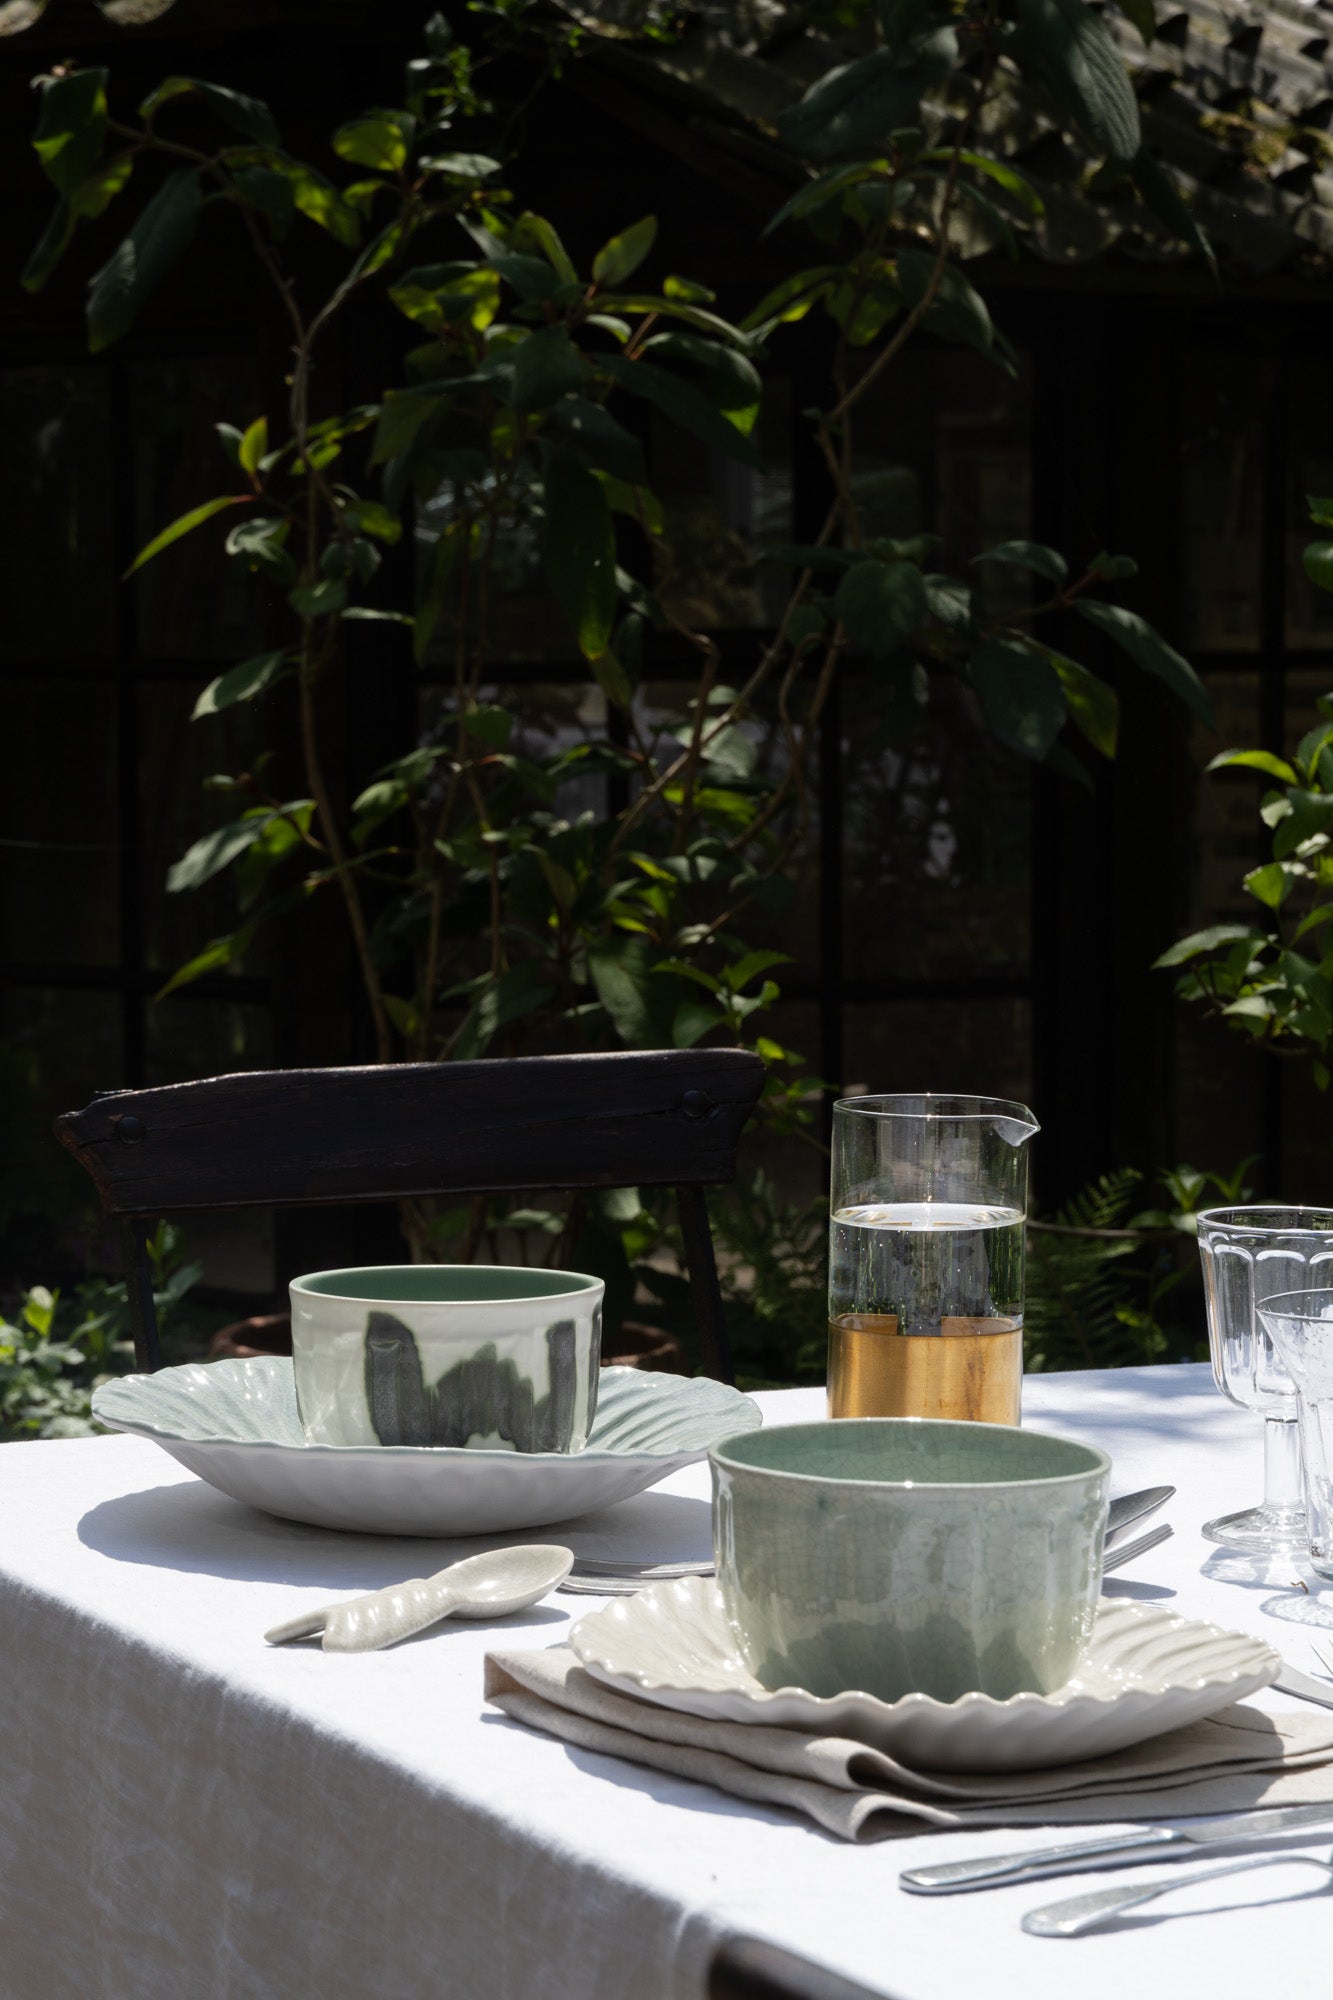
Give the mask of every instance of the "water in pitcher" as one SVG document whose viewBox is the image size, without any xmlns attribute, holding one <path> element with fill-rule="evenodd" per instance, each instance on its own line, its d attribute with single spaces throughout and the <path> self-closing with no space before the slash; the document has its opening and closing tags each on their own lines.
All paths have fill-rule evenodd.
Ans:
<svg viewBox="0 0 1333 2000">
<path fill-rule="evenodd" d="M 829 1402 L 832 1417 L 903 1414 L 1017 1424 L 1021 1413 L 1024 1220 L 1021 1210 L 982 1204 L 871 1202 L 837 1209 L 831 1231 Z"/>
</svg>

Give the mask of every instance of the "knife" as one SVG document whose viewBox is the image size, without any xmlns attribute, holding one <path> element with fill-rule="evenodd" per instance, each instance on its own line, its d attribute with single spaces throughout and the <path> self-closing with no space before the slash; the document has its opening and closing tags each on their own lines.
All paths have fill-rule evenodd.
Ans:
<svg viewBox="0 0 1333 2000">
<path fill-rule="evenodd" d="M 1284 1692 L 1329 1708 L 1333 1708 L 1333 1682 L 1317 1680 L 1283 1661 L 1279 1675 L 1271 1684 L 1274 1690 Z"/>
<path fill-rule="evenodd" d="M 985 1888 L 1101 1867 L 1114 1867 L 1210 1845 L 1264 1838 L 1297 1828 L 1333 1823 L 1333 1802 L 1197 1820 L 1187 1828 L 1146 1827 L 1129 1834 L 1092 1839 L 1024 1853 L 943 1864 L 902 1872 L 899 1886 L 915 1894 L 942 1894 Z"/>
</svg>

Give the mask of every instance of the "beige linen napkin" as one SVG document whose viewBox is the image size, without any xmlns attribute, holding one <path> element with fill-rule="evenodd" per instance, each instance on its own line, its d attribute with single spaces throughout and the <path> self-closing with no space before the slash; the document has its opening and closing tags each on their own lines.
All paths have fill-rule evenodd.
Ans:
<svg viewBox="0 0 1333 2000">
<path fill-rule="evenodd" d="M 484 1696 L 509 1717 L 582 1748 L 611 1754 L 763 1804 L 793 1808 L 840 1838 L 859 1841 L 978 1825 L 1052 1825 L 1147 1820 L 1327 1801 L 1333 1813 L 1333 1714 L 1272 1716 L 1238 1703 L 1207 1719 L 1109 1756 L 1043 1771 L 966 1774 L 913 1770 L 860 1742 L 777 1727 L 698 1718 L 622 1694 L 593 1678 L 566 1645 L 549 1649 L 495 1652 L 486 1655 Z"/>
</svg>

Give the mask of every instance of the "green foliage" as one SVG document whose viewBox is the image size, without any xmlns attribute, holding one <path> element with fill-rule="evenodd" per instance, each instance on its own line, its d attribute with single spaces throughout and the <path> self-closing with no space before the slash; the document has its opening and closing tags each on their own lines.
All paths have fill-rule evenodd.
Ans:
<svg viewBox="0 0 1333 2000">
<path fill-rule="evenodd" d="M 1333 1032 L 1333 869 L 1333 697 L 1316 700 L 1320 721 L 1306 734 L 1290 761 L 1261 750 L 1226 750 L 1213 759 L 1208 769 L 1254 771 L 1279 782 L 1263 792 L 1259 814 L 1271 837 L 1272 860 L 1248 871 L 1241 886 L 1258 906 L 1254 922 L 1213 925 L 1179 940 L 1155 961 L 1160 968 L 1181 969 L 1175 988 L 1182 999 L 1199 1004 L 1255 1043 L 1283 1054 L 1309 1054 L 1315 1088 L 1326 1091 L 1329 1081 L 1329 1047 Z"/>
<path fill-rule="evenodd" d="M 1189 703 L 1202 700 L 1190 668 L 1131 609 L 1104 598 L 1134 573 L 1129 559 L 1097 556 L 1081 567 L 1034 543 L 1008 542 L 978 559 L 1025 569 L 1048 593 L 1012 622 L 988 620 L 962 579 L 935 571 L 938 538 L 866 539 L 855 502 L 860 402 L 912 337 L 969 345 L 1006 370 L 1013 356 L 961 261 L 954 224 L 964 202 L 1011 234 L 1038 225 L 1043 206 L 1019 170 L 987 151 L 988 114 L 1014 65 L 1114 161 L 1137 157 L 1135 99 L 1104 24 L 1081 0 L 1016 0 L 1013 21 L 982 0 L 896 0 L 847 10 L 865 51 L 819 78 L 778 122 L 793 159 L 814 169 L 769 223 L 793 267 L 737 321 L 691 276 L 661 269 L 655 216 L 631 218 L 586 262 L 571 255 L 555 219 L 523 208 L 509 185 L 531 183 L 511 145 L 526 120 L 486 94 L 513 53 L 554 75 L 599 31 L 524 0 L 468 7 L 466 42 L 438 15 L 406 67 L 403 103 L 373 105 L 332 134 L 333 177 L 286 149 L 267 105 L 202 79 L 170 76 L 127 115 L 100 69 L 45 79 L 35 146 L 60 199 L 24 282 L 42 285 L 88 218 L 145 184 L 121 243 L 91 282 L 87 332 L 97 350 L 123 337 L 200 226 L 228 212 L 244 226 L 291 351 L 290 374 L 218 431 L 223 486 L 151 537 L 135 569 L 199 533 L 274 591 L 272 648 L 219 674 L 195 706 L 199 724 L 290 679 L 301 715 L 302 797 L 267 792 L 259 765 L 229 781 L 231 817 L 201 833 L 169 872 L 173 894 L 225 879 L 236 888 L 237 924 L 175 971 L 167 992 L 240 959 L 261 927 L 332 896 L 345 913 L 382 1061 L 568 1047 L 749 1044 L 770 1064 L 765 1117 L 798 1116 L 801 1063 L 761 1032 L 780 985 L 745 933 L 756 912 L 779 913 L 808 823 L 807 764 L 830 689 L 847 661 L 929 698 L 941 679 L 962 679 L 998 739 L 1033 760 L 1062 752 L 1067 722 L 1100 755 L 1115 752 L 1116 696 L 1094 669 L 1050 651 L 1039 624 L 1074 607 Z M 806 547 L 771 554 L 791 567 L 790 598 L 771 638 L 726 686 L 715 644 L 668 589 L 678 553 L 642 442 L 647 419 L 753 468 L 766 380 L 784 367 L 784 328 L 815 310 L 832 321 L 832 367 L 810 425 L 830 482 L 827 518 Z M 414 658 L 450 661 L 454 682 L 429 727 L 340 810 L 319 762 L 325 699 L 347 621 L 409 627 Z M 499 707 L 494 606 L 539 566 L 550 600 L 614 718 L 605 725 L 547 728 L 532 699 Z M 373 301 L 400 326 L 402 365 L 374 402 L 314 418 L 310 385 L 347 313 Z M 697 678 L 668 713 L 655 710 L 642 687 L 646 640 L 669 633 L 698 660 Z M 341 268 L 323 296 L 308 297 L 285 241 L 315 229 Z M 380 549 L 408 535 L 419 554 L 406 602 L 385 585 Z M 609 779 L 612 808 L 601 817 L 570 802 L 587 779 Z"/>
<path fill-rule="evenodd" d="M 31 1287 L 18 1302 L 11 1316 L 0 1316 L 0 1442 L 91 1435 L 100 1429 L 92 1417 L 91 1393 L 100 1381 L 133 1369 L 134 1359 L 125 1284 L 94 1278 L 79 1284 L 71 1300 L 42 1286 Z M 199 1277 L 199 1266 L 185 1262 L 183 1237 L 173 1226 L 160 1222 L 148 1245 L 160 1331 L 168 1339 L 180 1327 L 182 1304 Z"/>
<path fill-rule="evenodd" d="M 1136 1211 L 1143 1176 L 1127 1168 L 1101 1177 L 1049 1218 L 1029 1221 L 1025 1278 L 1024 1367 L 1030 1373 L 1204 1359 L 1207 1353 L 1194 1233 L 1196 1212 L 1211 1202 L 1243 1202 L 1251 1192 L 1244 1184 L 1248 1160 L 1228 1175 L 1201 1172 L 1186 1166 L 1159 1175 L 1160 1205 Z"/>
</svg>

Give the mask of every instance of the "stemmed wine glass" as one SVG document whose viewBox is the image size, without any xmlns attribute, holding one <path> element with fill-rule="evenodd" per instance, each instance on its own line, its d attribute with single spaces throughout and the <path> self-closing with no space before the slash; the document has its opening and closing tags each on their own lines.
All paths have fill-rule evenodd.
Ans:
<svg viewBox="0 0 1333 2000">
<path fill-rule="evenodd" d="M 1296 1387 L 1278 1355 L 1256 1309 L 1275 1295 L 1333 1282 L 1333 1209 L 1272 1205 L 1211 1209 L 1198 1216 L 1198 1238 L 1203 1270 L 1212 1365 L 1216 1384 L 1234 1403 L 1262 1414 L 1265 1420 L 1265 1484 L 1262 1504 L 1206 1523 L 1202 1533 L 1219 1545 L 1266 1552 L 1304 1548 L 1306 1541 Z"/>
</svg>

